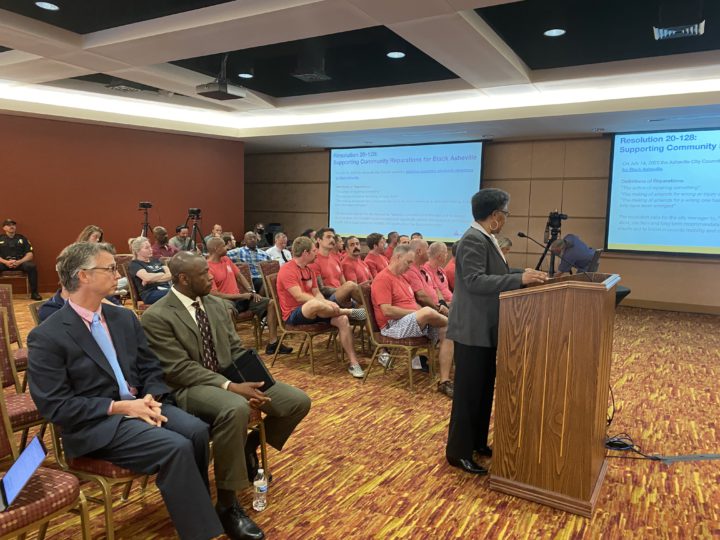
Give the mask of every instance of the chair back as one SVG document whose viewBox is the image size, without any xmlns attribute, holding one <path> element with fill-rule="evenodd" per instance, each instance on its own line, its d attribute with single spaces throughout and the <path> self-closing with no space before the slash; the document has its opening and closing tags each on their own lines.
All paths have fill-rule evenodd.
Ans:
<svg viewBox="0 0 720 540">
<path fill-rule="evenodd" d="M 268 293 L 270 298 L 273 302 L 276 312 L 278 324 L 284 331 L 285 327 L 285 324 L 283 319 L 279 300 L 277 292 L 277 272 L 272 274 L 268 274 L 264 276 L 265 281 L 268 289 L 267 293 Z"/>
<path fill-rule="evenodd" d="M 0 284 L 0 307 L 6 308 L 8 312 L 8 326 L 10 343 L 16 343 L 20 349 L 22 347 L 22 341 L 15 315 L 12 292 L 12 285 L 8 284 Z"/>
<path fill-rule="evenodd" d="M 257 263 L 258 269 L 259 267 L 260 272 L 263 277 L 270 274 L 278 274 L 280 267 L 280 263 L 276 260 L 271 260 L 267 261 L 261 261 Z"/>
<path fill-rule="evenodd" d="M 366 322 L 367 328 L 370 335 L 380 331 L 375 316 L 371 293 L 371 285 L 366 282 L 359 285 L 362 295 L 363 305 L 367 313 Z"/>
<path fill-rule="evenodd" d="M 235 265 L 240 271 L 242 275 L 251 287 L 253 287 L 252 275 L 251 274 L 250 269 L 248 264 L 244 262 L 236 262 Z"/>
<path fill-rule="evenodd" d="M 8 313 L 5 307 L 0 307 L 0 379 L 3 389 L 14 385 L 17 393 L 19 393 L 21 388 L 19 384 L 12 351 L 10 345 L 8 326 Z"/>
<path fill-rule="evenodd" d="M 602 254 L 603 249 L 597 249 L 594 254 L 585 271 L 588 272 L 597 272 L 599 267 L 599 260 Z"/>
<path fill-rule="evenodd" d="M 46 302 L 44 300 L 42 301 L 33 302 L 28 305 L 28 308 L 35 324 L 37 327 L 41 322 L 39 314 L 39 310 L 41 306 Z"/>
<path fill-rule="evenodd" d="M 124 277 L 127 277 L 128 283 L 128 290 L 134 310 L 136 314 L 140 314 L 142 310 L 139 306 L 140 297 L 136 285 L 134 278 L 129 274 L 128 270 L 129 262 L 125 262 L 118 266 L 122 269 L 120 272 Z"/>
<path fill-rule="evenodd" d="M 127 265 L 133 260 L 133 255 L 131 254 L 116 254 L 115 257 L 115 261 L 118 267 L 119 267 L 124 264 Z"/>
</svg>

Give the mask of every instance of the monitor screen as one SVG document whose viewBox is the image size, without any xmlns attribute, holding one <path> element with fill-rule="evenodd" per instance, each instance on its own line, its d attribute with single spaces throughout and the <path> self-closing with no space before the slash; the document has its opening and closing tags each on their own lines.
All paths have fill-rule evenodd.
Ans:
<svg viewBox="0 0 720 540">
<path fill-rule="evenodd" d="M 696 255 L 720 255 L 720 130 L 686 130 L 663 132 L 618 134 L 614 136 L 609 187 L 606 245 L 608 250 Z"/>
<path fill-rule="evenodd" d="M 464 233 L 472 219 L 470 199 L 480 189 L 483 144 L 479 142 L 465 142 L 408 146 L 338 149 L 331 150 L 330 177 L 329 224 L 338 234 L 364 237 L 374 232 L 386 235 L 390 230 L 409 235 L 413 232 L 420 232 L 426 240 L 455 241 Z"/>
</svg>

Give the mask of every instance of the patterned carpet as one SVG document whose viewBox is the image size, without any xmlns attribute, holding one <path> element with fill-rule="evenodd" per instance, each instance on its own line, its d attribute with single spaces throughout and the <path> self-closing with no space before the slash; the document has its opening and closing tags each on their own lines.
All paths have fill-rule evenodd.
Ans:
<svg viewBox="0 0 720 540">
<path fill-rule="evenodd" d="M 374 369 L 365 385 L 351 377 L 321 342 L 317 376 L 309 374 L 309 360 L 282 359 L 272 370 L 276 378 L 304 389 L 313 398 L 313 408 L 281 453 L 270 449 L 270 462 L 274 480 L 270 487 L 268 508 L 262 513 L 249 512 L 270 539 L 348 539 L 621 538 L 720 538 L 720 470 L 718 461 L 690 461 L 669 466 L 658 462 L 630 459 L 611 459 L 593 519 L 586 519 L 488 490 L 486 477 L 472 477 L 448 466 L 443 457 L 451 401 L 435 391 L 425 374 L 416 376 L 417 392 L 411 395 L 405 388 L 406 372 L 400 367 L 386 374 Z M 720 388 L 720 317 L 622 308 L 617 312 L 612 378 L 616 409 L 611 435 L 627 431 L 645 452 L 666 455 L 720 453 Z M 115 515 L 117 538 L 170 538 L 176 536 L 153 482 L 144 494 L 134 486 L 129 502 L 121 502 L 118 492 Z M 71 516 L 50 526 L 47 539 L 78 539 L 78 519 Z M 15 301 L 24 337 L 32 326 L 25 300 Z M 104 535 L 102 512 L 97 505 L 91 505 L 93 537 Z M 240 494 L 242 504 L 250 509 L 251 492 Z"/>
</svg>

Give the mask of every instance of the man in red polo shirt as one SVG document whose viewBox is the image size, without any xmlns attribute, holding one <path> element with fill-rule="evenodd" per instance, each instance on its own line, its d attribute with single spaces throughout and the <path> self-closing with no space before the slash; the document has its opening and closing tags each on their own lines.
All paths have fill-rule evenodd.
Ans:
<svg viewBox="0 0 720 540">
<path fill-rule="evenodd" d="M 374 277 L 388 266 L 388 259 L 386 259 L 384 255 L 385 247 L 385 239 L 380 233 L 372 233 L 367 236 L 366 241 L 369 251 L 364 260 L 370 269 L 373 277 Z"/>
<path fill-rule="evenodd" d="M 208 252 L 208 266 L 209 272 L 213 279 L 211 295 L 228 300 L 237 311 L 241 313 L 249 310 L 260 317 L 266 317 L 269 335 L 269 342 L 266 348 L 266 354 L 274 354 L 277 346 L 277 317 L 273 301 L 252 291 L 252 287 L 245 279 L 236 265 L 226 256 L 227 246 L 224 239 L 217 237 L 210 238 L 206 245 Z M 293 349 L 282 345 L 279 351 L 282 355 L 291 353 Z M 246 292 L 240 293 L 240 287 Z"/>
<path fill-rule="evenodd" d="M 320 289 L 324 297 L 344 307 L 352 307 L 352 299 L 358 304 L 362 303 L 361 294 L 355 281 L 346 281 L 342 271 L 341 264 L 333 250 L 336 245 L 336 238 L 335 231 L 331 228 L 320 228 L 316 234 L 318 252 L 315 260 L 308 265 L 318 278 Z"/>
<path fill-rule="evenodd" d="M 397 339 L 425 336 L 430 338 L 434 343 L 444 338 L 448 318 L 429 306 L 421 307 L 417 304 L 411 285 L 402 277 L 412 264 L 416 254 L 407 245 L 397 245 L 388 267 L 377 275 L 373 280 L 371 288 L 373 307 L 376 319 L 382 335 Z"/>
<path fill-rule="evenodd" d="M 352 281 L 359 284 L 372 280 L 372 274 L 368 266 L 361 257 L 360 240 L 354 236 L 350 236 L 347 240 L 347 254 L 342 264 L 343 275 L 347 281 Z"/>
<path fill-rule="evenodd" d="M 459 242 L 455 242 L 451 248 L 451 258 L 444 267 L 445 274 L 448 280 L 448 284 L 451 291 L 454 291 L 455 277 L 455 256 L 458 243 Z"/>
<path fill-rule="evenodd" d="M 448 306 L 452 301 L 453 294 L 449 286 L 448 277 L 443 267 L 446 261 L 448 252 L 447 247 L 443 242 L 435 242 L 428 248 L 428 260 L 423 267 L 431 276 L 434 282 L 435 287 L 439 292 L 441 296 L 440 302 L 445 302 Z"/>
<path fill-rule="evenodd" d="M 293 259 L 282 266 L 277 277 L 277 291 L 283 320 L 288 324 L 293 325 L 328 323 L 338 328 L 339 340 L 350 362 L 348 370 L 353 377 L 362 378 L 364 374 L 355 354 L 352 331 L 348 318 L 355 310 L 342 308 L 336 303 L 326 299 L 320 293 L 316 275 L 309 266 L 315 259 L 317 254 L 317 247 L 311 239 L 301 235 L 295 239 L 292 246 Z"/>
</svg>

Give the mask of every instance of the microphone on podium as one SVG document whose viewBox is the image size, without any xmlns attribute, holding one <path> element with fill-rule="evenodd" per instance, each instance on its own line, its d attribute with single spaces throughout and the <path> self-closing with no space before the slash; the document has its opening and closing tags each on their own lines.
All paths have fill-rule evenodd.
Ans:
<svg viewBox="0 0 720 540">
<path fill-rule="evenodd" d="M 523 232 L 518 232 L 517 236 L 522 238 L 526 238 L 530 240 L 544 249 L 546 249 L 546 245 L 542 244 L 533 238 Z M 582 274 L 586 277 L 588 281 L 592 282 L 593 281 L 590 275 L 585 271 L 578 268 L 578 273 Z M 558 258 L 567 263 L 571 268 L 576 266 L 559 254 L 555 254 Z"/>
</svg>

